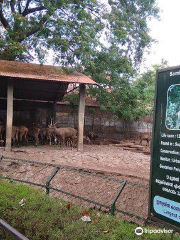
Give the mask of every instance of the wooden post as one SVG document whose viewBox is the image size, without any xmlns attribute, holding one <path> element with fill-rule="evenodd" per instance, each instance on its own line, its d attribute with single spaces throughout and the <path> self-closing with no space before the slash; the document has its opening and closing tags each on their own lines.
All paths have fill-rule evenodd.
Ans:
<svg viewBox="0 0 180 240">
<path fill-rule="evenodd" d="M 80 84 L 79 97 L 79 101 L 78 118 L 78 151 L 83 151 L 83 139 L 84 125 L 84 121 L 85 105 L 85 84 Z"/>
<path fill-rule="evenodd" d="M 5 150 L 7 151 L 11 151 L 12 134 L 12 129 L 13 113 L 13 81 L 11 80 L 8 81 L 7 94 L 7 112 L 6 129 L 6 145 Z"/>
</svg>

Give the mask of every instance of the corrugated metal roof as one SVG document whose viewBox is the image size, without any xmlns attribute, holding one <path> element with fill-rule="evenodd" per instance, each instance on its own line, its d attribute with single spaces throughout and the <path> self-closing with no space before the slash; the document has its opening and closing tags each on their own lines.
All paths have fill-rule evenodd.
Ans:
<svg viewBox="0 0 180 240">
<path fill-rule="evenodd" d="M 28 63 L 19 62 L 11 61 L 0 60 L 0 76 L 16 78 L 27 79 L 39 80 L 46 81 L 74 83 L 95 84 L 97 83 L 91 79 L 83 74 L 75 71 L 69 74 L 66 73 L 71 71 L 72 70 L 59 67 L 46 65 L 43 65 Z"/>
</svg>

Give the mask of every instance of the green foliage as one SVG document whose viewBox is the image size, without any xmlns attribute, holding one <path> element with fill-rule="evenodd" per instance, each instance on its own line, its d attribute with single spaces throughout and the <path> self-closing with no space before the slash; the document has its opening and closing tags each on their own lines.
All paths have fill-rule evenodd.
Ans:
<svg viewBox="0 0 180 240">
<path fill-rule="evenodd" d="M 75 93 L 75 94 L 66 95 L 64 99 L 65 101 L 69 101 L 70 105 L 75 106 L 77 106 L 79 101 L 79 95 Z"/>
<path fill-rule="evenodd" d="M 180 129 L 180 122 L 178 117 L 178 113 L 180 110 L 180 105 L 179 101 L 180 95 L 180 86 L 178 85 L 173 85 L 169 87 L 168 92 L 167 112 L 166 119 L 166 126 L 170 129 Z"/>
<path fill-rule="evenodd" d="M 0 181 L 0 206 L 1 218 L 14 227 L 23 234 L 30 239 L 37 240 L 104 240 L 115 240 L 117 239 L 122 240 L 126 239 L 131 240 L 147 239 L 158 240 L 170 240 L 172 235 L 159 233 L 160 234 L 144 234 L 138 237 L 135 233 L 135 229 L 137 225 L 126 222 L 121 219 L 102 213 L 100 219 L 97 215 L 97 211 L 88 211 L 93 222 L 89 223 L 84 223 L 81 219 L 83 209 L 79 207 L 72 205 L 70 209 L 67 207 L 67 203 L 59 199 L 55 198 L 52 199 L 43 193 L 41 193 L 22 184 L 16 184 Z M 4 240 L 11 240 L 13 239 L 4 231 L 0 228 L 0 238 Z M 25 205 L 21 207 L 18 202 L 23 198 L 26 198 Z M 175 235 L 174 240 L 178 239 L 179 235 Z"/>
<path fill-rule="evenodd" d="M 78 107 L 79 99 L 79 95 L 77 94 L 69 94 L 71 95 L 67 95 L 64 97 L 64 101 L 68 101 L 70 105 L 72 110 L 71 111 L 72 114 L 75 114 L 73 113 L 77 114 L 78 112 Z"/>
<path fill-rule="evenodd" d="M 39 61 L 43 62 L 47 53 L 47 49 L 51 49 L 54 50 L 55 59 L 59 61 L 63 65 L 74 62 L 74 58 L 79 56 L 78 55 L 83 51 L 89 50 L 90 46 L 95 45 L 97 40 L 96 37 L 97 32 L 102 29 L 101 25 L 100 14 L 98 11 L 100 4 L 93 0 L 80 1 L 60 0 L 49 0 L 51 1 L 43 0 L 39 1 L 35 0 L 9 1 L 0 0 L 0 58 L 8 60 L 19 60 L 30 61 L 35 56 L 30 53 L 34 52 Z"/>
<path fill-rule="evenodd" d="M 43 62 L 47 54 L 47 49 L 52 49 L 54 52 L 54 60 L 62 65 L 68 65 L 79 66 L 83 69 L 94 65 L 94 59 L 98 53 L 102 51 L 103 45 L 107 50 L 110 47 L 116 48 L 122 58 L 126 56 L 129 61 L 134 63 L 140 61 L 145 48 L 149 47 L 152 41 L 151 37 L 148 35 L 149 31 L 146 21 L 152 17 L 157 17 L 159 10 L 156 5 L 156 0 L 134 0 L 122 1 L 112 0 L 105 4 L 99 0 L 86 0 L 82 1 L 60 0 L 20 0 L 22 1 L 14 0 L 8 1 L 4 0 L 0 0 L 0 59 L 30 61 L 35 56 L 31 53 L 34 52 L 39 61 Z"/>
<path fill-rule="evenodd" d="M 152 68 L 143 73 L 141 76 L 134 81 L 134 88 L 136 89 L 137 95 L 138 104 L 142 114 L 140 115 L 151 115 L 153 111 L 154 100 L 155 94 L 155 89 L 156 71 L 159 69 L 168 67 L 168 65 L 167 61 L 163 60 L 162 60 L 160 64 L 153 65 Z"/>
<path fill-rule="evenodd" d="M 89 87 L 87 91 L 91 96 L 96 98 L 101 104 L 101 109 L 106 111 L 111 112 L 120 118 L 128 119 L 129 121 L 133 119 L 133 114 L 131 114 L 131 109 L 133 111 L 135 102 L 133 101 L 136 93 L 130 94 L 128 93 L 132 92 L 131 85 L 129 79 L 131 79 L 134 73 L 134 68 L 133 70 L 132 64 L 127 57 L 122 57 L 121 52 L 118 47 L 112 46 L 108 50 L 104 48 L 101 52 L 97 54 L 94 60 L 94 65 L 90 66 L 86 69 L 86 73 L 91 75 L 94 80 L 99 83 L 97 87 Z"/>
<path fill-rule="evenodd" d="M 117 117 L 126 121 L 130 122 L 134 120 L 139 120 L 142 116 L 147 115 L 151 115 L 153 111 L 154 98 L 155 94 L 155 85 L 156 73 L 157 69 L 164 68 L 168 65 L 167 61 L 162 60 L 160 64 L 153 65 L 151 69 L 144 73 L 134 81 L 133 80 L 134 73 L 132 65 L 124 58 L 122 63 L 122 58 L 116 59 L 117 55 L 114 50 L 111 55 L 107 54 L 106 58 L 107 66 L 113 65 L 110 72 L 109 70 L 109 76 L 101 74 L 96 70 L 94 75 L 98 82 L 101 78 L 102 83 L 95 89 L 90 89 L 90 94 L 97 97 L 97 98 L 101 103 L 101 108 L 104 110 L 109 111 L 116 115 Z M 103 63 L 101 61 L 100 68 Z M 115 65 L 115 63 L 119 63 L 119 65 Z"/>
<path fill-rule="evenodd" d="M 119 83 L 119 86 L 116 86 L 112 88 L 104 89 L 103 87 L 99 87 L 97 91 L 97 98 L 101 103 L 101 109 L 105 111 L 111 112 L 119 118 L 122 119 L 129 121 L 129 122 L 136 119 L 137 115 L 136 111 L 137 111 L 136 93 L 132 88 L 128 81 L 123 83 Z"/>
<path fill-rule="evenodd" d="M 130 121 L 137 118 L 141 111 L 137 106 L 137 91 L 131 86 L 130 81 L 135 73 L 138 65 L 141 61 L 143 54 L 150 46 L 153 41 L 149 34 L 149 30 L 147 24 L 147 20 L 154 18 L 158 18 L 158 8 L 156 4 L 156 0 L 126 0 L 120 1 L 114 0 L 110 0 L 106 3 L 100 0 L 86 0 L 82 1 L 76 0 L 20 0 L 9 0 L 11 1 L 0 0 L 0 59 L 13 60 L 32 61 L 35 57 L 43 64 L 47 56 L 47 51 L 51 50 L 53 53 L 54 61 L 62 66 L 70 66 L 90 76 L 99 83 L 98 87 L 89 89 L 90 96 L 96 96 L 101 103 L 101 107 L 116 114 L 117 116 Z"/>
</svg>

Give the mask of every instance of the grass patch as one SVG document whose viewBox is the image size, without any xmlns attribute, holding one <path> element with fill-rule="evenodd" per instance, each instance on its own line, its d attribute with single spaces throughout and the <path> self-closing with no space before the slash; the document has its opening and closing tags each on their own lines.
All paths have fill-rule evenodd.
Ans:
<svg viewBox="0 0 180 240">
<path fill-rule="evenodd" d="M 157 240 L 171 240 L 171 234 L 164 234 L 160 233 L 156 234 L 142 234 L 141 236 L 137 236 L 134 231 L 137 225 L 128 223 L 119 218 L 113 217 L 109 215 L 100 213 L 100 217 L 97 211 L 93 211 L 72 205 L 69 207 L 66 202 L 60 199 L 54 198 L 53 199 L 36 189 L 29 188 L 29 187 L 22 184 L 16 184 L 8 182 L 0 181 L 0 217 L 27 237 L 32 240 L 132 240 L 140 239 L 144 240 L 148 239 Z M 92 221 L 90 223 L 86 223 L 81 220 L 83 210 L 84 211 L 88 211 L 90 217 Z M 13 239 L 0 228 L 0 239 L 7 240 Z M 19 203 L 22 198 L 26 199 L 25 205 L 21 207 Z M 177 233 L 173 239 L 178 239 L 179 235 Z"/>
</svg>

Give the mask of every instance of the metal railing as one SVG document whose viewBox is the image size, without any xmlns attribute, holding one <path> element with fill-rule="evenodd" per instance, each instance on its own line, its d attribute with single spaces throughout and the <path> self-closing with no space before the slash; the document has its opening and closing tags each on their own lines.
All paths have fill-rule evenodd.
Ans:
<svg viewBox="0 0 180 240">
<path fill-rule="evenodd" d="M 25 236 L 20 233 L 15 229 L 11 226 L 1 219 L 0 220 L 0 228 L 2 228 L 16 239 L 21 240 L 29 240 L 29 239 L 25 237 Z"/>
<path fill-rule="evenodd" d="M 19 182 L 45 188 L 46 193 L 49 194 L 53 191 L 61 193 L 64 195 L 72 197 L 98 206 L 107 209 L 113 216 L 116 212 L 126 215 L 130 217 L 134 217 L 145 222 L 147 219 L 142 216 L 119 209 L 116 207 L 116 203 L 126 186 L 135 186 L 144 189 L 148 190 L 148 186 L 120 179 L 117 179 L 97 173 L 95 173 L 89 170 L 84 170 L 79 168 L 62 165 L 58 165 L 49 163 L 45 163 L 29 160 L 13 158 L 4 156 L 0 156 L 0 166 L 5 166 L 7 171 L 8 172 L 1 170 L 0 178 L 7 179 L 12 181 Z M 85 180 L 90 181 L 95 177 L 102 180 L 105 186 L 103 191 L 106 191 L 106 186 L 109 184 L 112 189 L 113 184 L 115 184 L 114 191 L 114 196 L 115 197 L 111 198 L 110 204 L 104 204 L 97 200 L 90 199 L 84 196 L 59 188 L 60 177 L 69 175 L 71 172 L 71 174 L 75 173 L 79 175 L 85 175 L 87 179 L 89 175 L 90 179 Z M 23 171 L 19 169 L 18 163 L 27 164 L 37 168 L 36 172 L 31 175 L 31 178 L 36 179 L 38 174 L 43 176 L 39 180 L 39 182 L 29 181 L 30 177 L 21 179 L 18 177 Z M 15 171 L 10 172 L 7 170 L 14 166 Z M 107 194 L 103 196 L 106 200 Z M 16 176 L 10 176 L 14 174 Z"/>
</svg>

